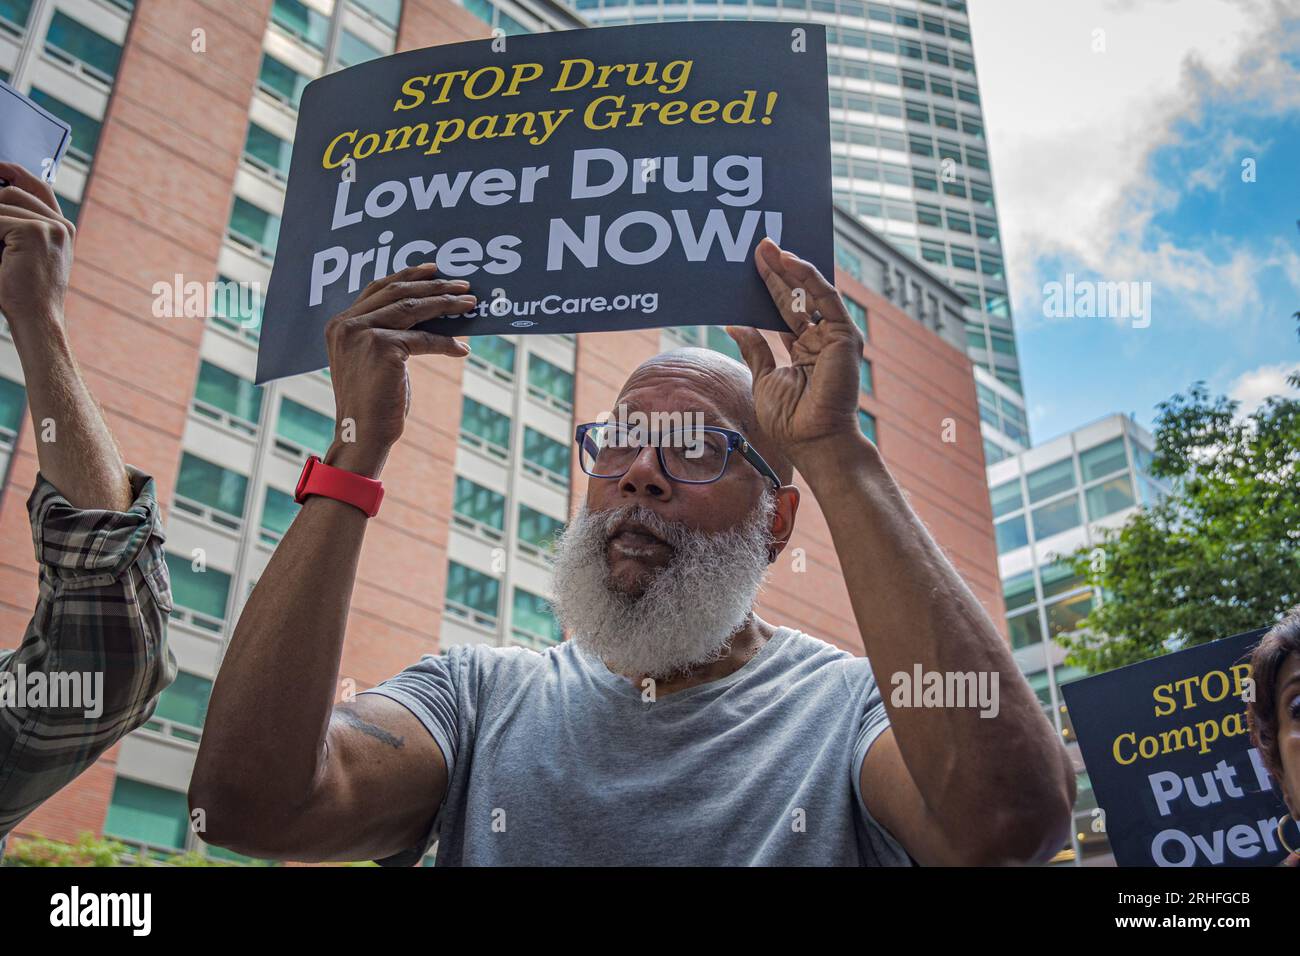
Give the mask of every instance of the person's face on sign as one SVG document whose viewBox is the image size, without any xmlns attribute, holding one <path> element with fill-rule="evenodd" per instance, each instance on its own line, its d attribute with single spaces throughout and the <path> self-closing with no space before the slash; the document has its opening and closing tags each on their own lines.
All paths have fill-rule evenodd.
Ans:
<svg viewBox="0 0 1300 956">
<path fill-rule="evenodd" d="M 1277 750 L 1282 769 L 1282 784 L 1286 801 L 1293 817 L 1300 813 L 1300 653 L 1292 652 L 1280 665 L 1276 682 L 1276 694 Z"/>
<path fill-rule="evenodd" d="M 696 423 L 741 431 L 785 481 L 789 480 L 770 448 L 765 448 L 755 426 L 748 374 L 742 369 L 710 358 L 711 353 L 692 358 L 687 350 L 643 364 L 629 377 L 608 415 L 608 422 L 653 420 L 656 412 L 665 423 L 674 417 L 686 424 Z M 674 480 L 662 467 L 654 447 L 647 443 L 636 454 L 621 478 L 589 478 L 586 505 L 591 512 L 606 512 L 639 505 L 666 521 L 709 535 L 740 526 L 772 483 L 737 452 L 732 452 L 720 479 L 701 485 Z M 605 547 L 611 586 L 631 595 L 643 592 L 651 579 L 673 561 L 675 548 L 633 520 L 613 528 Z M 794 513 L 782 495 L 771 531 L 780 542 L 787 538 Z"/>
</svg>

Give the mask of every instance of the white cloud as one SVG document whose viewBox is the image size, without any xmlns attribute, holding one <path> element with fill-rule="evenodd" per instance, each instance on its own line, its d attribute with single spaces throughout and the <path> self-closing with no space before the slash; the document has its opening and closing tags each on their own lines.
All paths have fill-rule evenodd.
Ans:
<svg viewBox="0 0 1300 956">
<path fill-rule="evenodd" d="M 1190 146 L 1204 150 L 1201 161 L 1184 172 L 1181 183 L 1160 183 L 1147 167 L 1154 150 L 1181 142 L 1183 121 L 1198 121 L 1208 101 L 1225 101 L 1278 113 L 1300 108 L 1300 73 L 1282 53 L 1300 44 L 1300 0 L 1078 0 L 1067 4 L 1025 0 L 971 0 L 971 16 L 1011 288 L 1021 320 L 1040 321 L 1042 282 L 1063 277 L 1050 267 L 1058 259 L 1073 271 L 1087 270 L 1107 281 L 1152 281 L 1156 301 L 1177 301 L 1188 317 L 1211 322 L 1237 321 L 1256 310 L 1261 272 L 1294 264 L 1295 253 L 1277 243 L 1265 251 L 1226 239 L 1210 254 L 1153 232 L 1153 218 L 1176 203 L 1182 190 L 1228 188 L 1243 159 L 1266 146 L 1221 130 Z M 1095 30 L 1104 30 L 1104 52 L 1094 52 Z"/>
<path fill-rule="evenodd" d="M 1297 390 L 1287 383 L 1288 376 L 1300 370 L 1300 363 L 1282 364 L 1262 366 L 1242 374 L 1231 384 L 1228 394 L 1230 398 L 1241 403 L 1237 413 L 1241 416 L 1247 416 L 1261 406 L 1267 398 L 1275 396 L 1297 397 Z"/>
</svg>

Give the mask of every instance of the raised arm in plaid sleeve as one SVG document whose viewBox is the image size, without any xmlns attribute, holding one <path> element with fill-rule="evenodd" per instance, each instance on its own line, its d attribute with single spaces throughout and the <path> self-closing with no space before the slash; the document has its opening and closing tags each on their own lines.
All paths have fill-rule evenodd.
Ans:
<svg viewBox="0 0 1300 956">
<path fill-rule="evenodd" d="M 164 538 L 152 477 L 130 467 L 133 503 L 127 512 L 76 509 L 41 475 L 28 503 L 39 570 L 39 598 L 35 613 L 18 650 L 0 652 L 0 840 L 43 801 L 89 767 L 105 750 L 152 716 L 158 694 L 176 678 L 176 661 L 166 642 L 166 625 L 172 602 L 163 546 Z M 45 700 L 37 696 L 43 684 Z"/>
</svg>

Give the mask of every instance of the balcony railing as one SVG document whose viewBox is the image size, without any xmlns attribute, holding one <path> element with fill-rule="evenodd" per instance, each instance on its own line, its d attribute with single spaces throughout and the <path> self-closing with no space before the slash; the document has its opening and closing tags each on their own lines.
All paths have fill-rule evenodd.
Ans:
<svg viewBox="0 0 1300 956">
<path fill-rule="evenodd" d="M 497 625 L 497 616 L 489 615 L 467 606 L 448 599 L 446 603 L 446 611 L 460 619 L 488 631 L 495 632 Z"/>
<path fill-rule="evenodd" d="M 114 81 L 114 77 L 47 41 L 44 46 L 45 54 L 66 70 L 84 79 L 90 80 L 94 86 L 111 89 Z"/>
<path fill-rule="evenodd" d="M 164 718 L 154 717 L 143 725 L 142 729 L 164 737 L 181 741 L 188 744 L 197 744 L 201 737 L 201 729 L 196 727 Z"/>
<path fill-rule="evenodd" d="M 223 410 L 199 399 L 195 398 L 192 405 L 192 411 L 205 419 L 216 423 L 224 428 L 241 436 L 255 437 L 258 431 L 258 425 Z"/>
<path fill-rule="evenodd" d="M 455 525 L 466 530 L 475 535 L 492 543 L 499 543 L 505 539 L 505 533 L 490 525 L 469 516 L 453 511 L 452 520 Z"/>
<path fill-rule="evenodd" d="M 173 503 L 176 508 L 198 518 L 204 523 L 219 530 L 227 531 L 238 534 L 242 528 L 243 522 L 242 517 L 235 516 L 216 508 L 178 494 L 174 496 Z"/>
<path fill-rule="evenodd" d="M 459 434 L 460 439 L 465 445 L 502 461 L 509 461 L 509 452 L 507 448 L 483 438 L 466 430 L 462 429 Z"/>
<path fill-rule="evenodd" d="M 223 632 L 225 623 L 224 618 L 215 617 L 199 611 L 176 605 L 172 608 L 171 617 L 194 628 L 211 633 L 219 634 Z"/>
<path fill-rule="evenodd" d="M 523 470 L 527 473 L 550 483 L 564 490 L 568 490 L 570 485 L 569 478 L 525 459 L 522 463 Z"/>
</svg>

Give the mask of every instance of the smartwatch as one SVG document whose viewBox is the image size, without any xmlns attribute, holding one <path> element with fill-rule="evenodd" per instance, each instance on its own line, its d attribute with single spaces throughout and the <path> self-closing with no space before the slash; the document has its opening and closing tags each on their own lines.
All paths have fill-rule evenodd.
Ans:
<svg viewBox="0 0 1300 956">
<path fill-rule="evenodd" d="M 294 501 L 301 505 L 310 494 L 332 498 L 354 506 L 370 517 L 374 517 L 378 512 L 383 496 L 382 482 L 356 473 L 325 464 L 318 455 L 310 455 L 305 463 L 295 490 Z"/>
</svg>

